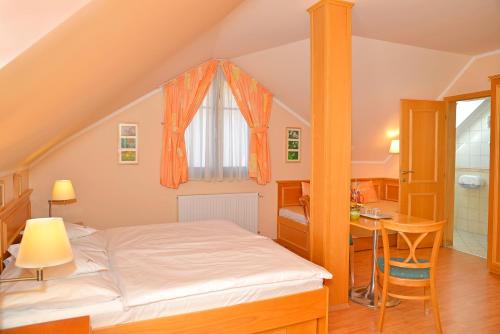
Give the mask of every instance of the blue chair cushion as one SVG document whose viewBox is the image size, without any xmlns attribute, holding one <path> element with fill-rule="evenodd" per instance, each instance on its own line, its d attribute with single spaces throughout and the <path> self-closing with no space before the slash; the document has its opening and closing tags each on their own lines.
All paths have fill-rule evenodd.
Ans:
<svg viewBox="0 0 500 334">
<path fill-rule="evenodd" d="M 430 268 L 405 268 L 399 267 L 392 265 L 390 271 L 390 276 L 406 279 L 430 279 Z M 383 256 L 379 256 L 377 262 L 378 268 L 383 274 L 385 265 Z M 391 257 L 391 261 L 404 262 L 405 258 Z M 428 263 L 429 261 L 425 259 L 418 259 L 418 263 Z M 410 263 L 414 263 L 414 261 L 410 259 Z"/>
</svg>

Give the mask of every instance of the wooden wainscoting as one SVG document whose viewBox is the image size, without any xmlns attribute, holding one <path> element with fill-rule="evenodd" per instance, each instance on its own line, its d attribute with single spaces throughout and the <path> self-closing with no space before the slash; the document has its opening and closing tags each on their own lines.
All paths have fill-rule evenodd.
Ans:
<svg viewBox="0 0 500 334">
<path fill-rule="evenodd" d="M 351 182 L 362 182 L 371 181 L 377 194 L 378 200 L 384 200 L 398 202 L 399 200 L 399 179 L 395 178 L 352 178 Z"/>
<path fill-rule="evenodd" d="M 309 260 L 310 251 L 309 236 L 309 226 L 284 217 L 279 217 L 279 210 L 284 207 L 300 205 L 299 199 L 302 195 L 301 182 L 309 182 L 309 180 L 281 180 L 277 181 L 277 194 L 278 198 L 277 215 L 277 242 L 293 252 Z M 385 178 L 378 177 L 374 178 L 353 178 L 350 182 L 359 182 L 372 181 L 379 200 L 395 202 L 396 207 L 399 199 L 399 179 L 393 178 Z M 372 245 L 372 240 L 371 233 L 366 230 L 356 230 L 354 241 L 354 250 L 357 251 L 371 249 Z M 396 246 L 396 234 L 390 236 L 390 242 L 392 246 Z M 393 211 L 381 203 L 380 208 L 384 211 Z M 380 241 L 379 246 L 383 245 Z M 384 204 L 393 204 L 387 202 Z M 378 206 L 375 202 L 374 206 Z"/>
</svg>

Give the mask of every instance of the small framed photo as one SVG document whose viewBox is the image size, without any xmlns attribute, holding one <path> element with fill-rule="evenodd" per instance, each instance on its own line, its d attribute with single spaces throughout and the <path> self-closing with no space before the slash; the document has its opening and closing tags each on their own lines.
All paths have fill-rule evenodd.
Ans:
<svg viewBox="0 0 500 334">
<path fill-rule="evenodd" d="M 3 181 L 0 181 L 0 208 L 2 208 L 5 204 L 5 185 Z"/>
<path fill-rule="evenodd" d="M 286 162 L 300 162 L 301 156 L 301 128 L 297 128 L 287 127 L 286 130 Z"/>
<path fill-rule="evenodd" d="M 118 154 L 118 160 L 119 164 L 138 164 L 138 125 L 133 123 L 119 123 L 118 128 L 118 147 L 119 145 Z"/>
</svg>

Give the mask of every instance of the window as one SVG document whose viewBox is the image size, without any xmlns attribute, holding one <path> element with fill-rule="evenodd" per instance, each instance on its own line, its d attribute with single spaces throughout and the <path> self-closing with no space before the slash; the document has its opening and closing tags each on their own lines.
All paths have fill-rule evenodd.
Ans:
<svg viewBox="0 0 500 334">
<path fill-rule="evenodd" d="M 185 137 L 189 174 L 189 179 L 194 180 L 239 180 L 248 178 L 248 156 L 249 134 L 248 126 L 239 109 L 233 95 L 221 69 L 218 68 L 213 81 L 201 106 L 186 130 Z"/>
</svg>

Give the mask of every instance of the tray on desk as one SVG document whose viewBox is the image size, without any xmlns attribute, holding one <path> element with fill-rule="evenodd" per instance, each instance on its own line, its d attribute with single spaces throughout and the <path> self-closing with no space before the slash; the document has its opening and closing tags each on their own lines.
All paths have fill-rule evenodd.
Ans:
<svg viewBox="0 0 500 334">
<path fill-rule="evenodd" d="M 374 215 L 376 214 L 361 213 L 360 216 L 372 219 L 392 219 L 393 217 L 391 214 L 381 213 Z"/>
</svg>

